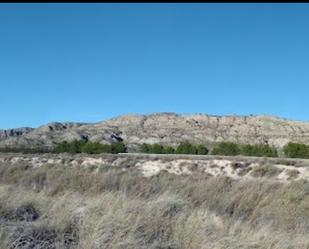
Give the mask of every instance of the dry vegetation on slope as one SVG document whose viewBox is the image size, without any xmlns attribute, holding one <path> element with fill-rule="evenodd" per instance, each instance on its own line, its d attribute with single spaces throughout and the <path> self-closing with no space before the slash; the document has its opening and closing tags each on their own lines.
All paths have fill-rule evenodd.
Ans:
<svg viewBox="0 0 309 249">
<path fill-rule="evenodd" d="M 233 178 L 222 175 L 212 176 L 199 170 L 200 164 L 189 174 L 170 174 L 166 169 L 145 178 L 143 170 L 136 165 L 144 161 L 134 156 L 113 156 L 109 155 L 92 157 L 59 155 L 55 158 L 49 155 L 39 157 L 33 156 L 0 155 L 0 216 L 1 248 L 20 249 L 62 249 L 66 248 L 87 249 L 104 248 L 108 249 L 137 248 L 164 249 L 236 248 L 309 249 L 309 183 L 307 179 L 297 178 L 298 174 L 291 173 L 292 179 L 284 181 L 275 180 L 274 175 L 281 174 L 272 168 L 273 160 L 259 159 L 253 163 L 259 164 L 255 169 L 256 176 Z M 298 170 L 305 167 L 304 161 L 294 161 L 282 160 L 280 165 L 285 163 L 289 170 Z M 170 158 L 149 158 L 148 161 L 173 162 Z M 228 158 L 212 159 L 213 165 L 222 161 Z M 233 163 L 235 170 L 241 165 Z M 247 168 L 251 163 L 246 161 Z M 220 168 L 228 166 L 216 165 Z"/>
<path fill-rule="evenodd" d="M 37 128 L 24 128 L 5 130 L 0 130 L 0 148 L 11 147 L 24 147 L 29 148 L 33 147 L 38 148 L 45 147 L 52 148 L 57 142 L 87 139 L 92 142 L 111 143 L 111 134 L 116 134 L 120 136 L 131 151 L 135 150 L 136 146 L 146 143 L 150 144 L 159 143 L 164 145 L 175 146 L 187 140 L 194 144 L 203 144 L 209 146 L 219 142 L 226 141 L 234 142 L 240 144 L 262 144 L 266 143 L 277 148 L 281 148 L 289 142 L 296 142 L 309 144 L 309 122 L 294 121 L 270 116 L 259 115 L 255 116 L 218 116 L 202 114 L 184 115 L 180 115 L 173 113 L 154 113 L 147 115 L 127 115 L 121 116 L 101 122 L 89 124 L 83 123 L 62 123 L 56 122 L 47 124 Z"/>
</svg>

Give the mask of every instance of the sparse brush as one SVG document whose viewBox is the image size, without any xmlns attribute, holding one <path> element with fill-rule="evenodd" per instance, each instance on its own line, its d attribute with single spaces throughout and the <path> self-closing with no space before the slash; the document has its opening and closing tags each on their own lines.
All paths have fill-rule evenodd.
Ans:
<svg viewBox="0 0 309 249">
<path fill-rule="evenodd" d="M 251 174 L 253 177 L 273 177 L 278 175 L 284 170 L 274 167 L 276 166 L 268 165 L 261 165 L 263 166 L 258 166 L 252 169 Z"/>
<path fill-rule="evenodd" d="M 287 170 L 286 172 L 288 176 L 288 180 L 290 180 L 294 179 L 298 177 L 300 173 L 298 170 L 292 169 L 291 170 Z"/>
<path fill-rule="evenodd" d="M 15 166 L 0 164 L 0 171 L 0 248 L 13 249 L 137 249 L 161 249 L 252 248 L 263 249 L 271 247 L 275 249 L 308 249 L 309 241 L 308 235 L 309 231 L 309 182 L 304 180 L 287 183 L 273 182 L 267 179 L 281 173 L 273 166 L 265 165 L 253 168 L 258 175 L 268 177 L 254 179 L 234 180 L 228 177 L 210 177 L 197 171 L 187 176 L 182 175 L 178 176 L 164 172 L 146 179 L 140 172 L 132 168 L 122 171 L 123 167 L 104 167 L 98 170 L 79 167 L 65 167 L 61 165 L 50 165 L 34 168 L 21 164 Z M 234 165 L 237 170 L 242 169 L 241 165 Z"/>
</svg>

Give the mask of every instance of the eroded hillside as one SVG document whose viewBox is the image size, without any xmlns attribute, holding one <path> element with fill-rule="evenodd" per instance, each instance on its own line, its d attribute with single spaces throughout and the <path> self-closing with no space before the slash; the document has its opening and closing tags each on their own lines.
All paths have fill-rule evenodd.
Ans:
<svg viewBox="0 0 309 249">
<path fill-rule="evenodd" d="M 119 135 L 130 148 L 134 148 L 136 145 L 144 143 L 158 143 L 172 145 L 176 145 L 183 141 L 189 141 L 193 143 L 200 143 L 208 145 L 222 141 L 230 141 L 238 143 L 267 143 L 276 147 L 281 147 L 290 141 L 309 144 L 309 122 L 292 121 L 270 116 L 216 116 L 200 114 L 192 115 L 179 115 L 171 113 L 160 113 L 148 115 L 128 115 L 122 116 L 105 121 L 93 124 L 79 123 L 51 123 L 35 129 L 26 128 L 20 132 L 14 129 L 0 132 L 0 147 L 11 146 L 45 146 L 50 147 L 61 141 L 67 141 L 75 139 L 89 139 L 87 140 L 103 143 L 110 143 L 113 134 Z"/>
</svg>

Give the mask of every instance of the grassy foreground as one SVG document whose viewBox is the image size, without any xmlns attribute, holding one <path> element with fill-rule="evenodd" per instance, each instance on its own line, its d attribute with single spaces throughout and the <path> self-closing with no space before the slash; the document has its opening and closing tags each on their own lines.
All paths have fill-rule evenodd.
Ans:
<svg viewBox="0 0 309 249">
<path fill-rule="evenodd" d="M 284 184 L 265 180 L 235 180 L 225 177 L 211 177 L 200 174 L 181 176 L 165 173 L 149 178 L 142 177 L 141 173 L 132 169 L 125 171 L 113 167 L 102 167 L 97 169 L 49 165 L 33 168 L 25 164 L 9 165 L 2 162 L 0 169 L 0 249 L 63 249 L 67 248 L 86 249 L 137 249 L 182 249 L 235 248 L 309 249 L 309 182 L 304 180 Z"/>
</svg>

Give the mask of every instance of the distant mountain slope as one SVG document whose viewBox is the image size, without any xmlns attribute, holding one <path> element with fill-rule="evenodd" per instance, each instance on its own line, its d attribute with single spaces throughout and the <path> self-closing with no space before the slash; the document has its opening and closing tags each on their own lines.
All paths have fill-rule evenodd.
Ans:
<svg viewBox="0 0 309 249">
<path fill-rule="evenodd" d="M 75 139 L 87 139 L 93 141 L 104 143 L 111 143 L 113 134 L 119 135 L 129 147 L 144 143 L 158 143 L 175 145 L 182 141 L 188 140 L 194 143 L 202 143 L 208 145 L 222 141 L 230 141 L 240 143 L 267 143 L 276 147 L 281 147 L 290 141 L 295 141 L 309 144 L 309 122 L 293 121 L 271 116 L 258 115 L 256 116 L 218 116 L 202 114 L 182 115 L 171 113 L 157 113 L 148 115 L 126 115 L 117 117 L 112 119 L 97 123 L 63 123 L 57 122 L 44 125 L 35 129 L 29 128 L 25 128 L 5 130 L 0 130 L 0 147 L 13 146 L 45 146 L 50 147 L 61 141 L 69 141 Z"/>
<path fill-rule="evenodd" d="M 11 137 L 17 137 L 25 134 L 28 133 L 34 129 L 29 127 L 28 127 L 25 127 L 21 128 L 11 129 L 3 130 L 5 129 L 0 130 L 0 139 L 5 139 Z"/>
</svg>

